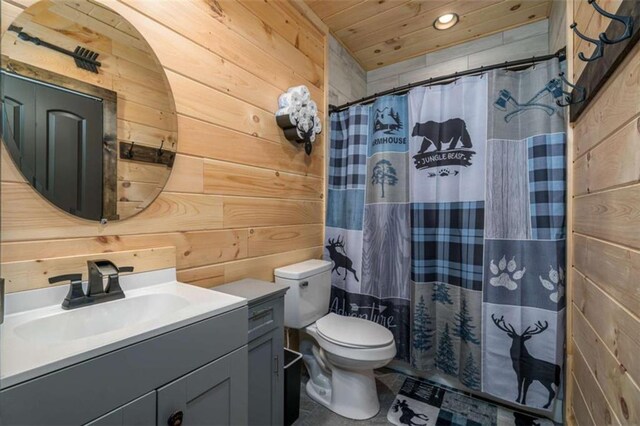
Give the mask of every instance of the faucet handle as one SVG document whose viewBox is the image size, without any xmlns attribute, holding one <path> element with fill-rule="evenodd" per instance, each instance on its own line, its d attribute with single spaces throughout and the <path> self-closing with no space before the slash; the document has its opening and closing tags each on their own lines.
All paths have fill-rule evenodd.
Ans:
<svg viewBox="0 0 640 426">
<path fill-rule="evenodd" d="M 51 277 L 49 279 L 49 283 L 51 284 L 64 281 L 70 281 L 70 285 L 69 290 L 62 304 L 62 309 L 71 309 L 86 303 L 86 296 L 82 287 L 82 274 L 76 273 L 74 274 L 68 274 Z"/>
<path fill-rule="evenodd" d="M 49 283 L 52 284 L 64 281 L 71 281 L 72 284 L 78 281 L 82 282 L 82 274 L 78 273 L 73 273 L 71 274 L 67 274 L 55 276 L 48 279 Z"/>
</svg>

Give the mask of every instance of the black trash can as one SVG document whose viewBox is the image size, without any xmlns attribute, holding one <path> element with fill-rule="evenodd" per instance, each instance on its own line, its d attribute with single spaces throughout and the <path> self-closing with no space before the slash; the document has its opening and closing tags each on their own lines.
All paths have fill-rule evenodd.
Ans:
<svg viewBox="0 0 640 426">
<path fill-rule="evenodd" d="M 284 401 L 284 422 L 285 426 L 290 426 L 299 418 L 300 398 L 301 372 L 302 354 L 286 348 L 284 350 L 284 392 L 285 396 Z"/>
</svg>

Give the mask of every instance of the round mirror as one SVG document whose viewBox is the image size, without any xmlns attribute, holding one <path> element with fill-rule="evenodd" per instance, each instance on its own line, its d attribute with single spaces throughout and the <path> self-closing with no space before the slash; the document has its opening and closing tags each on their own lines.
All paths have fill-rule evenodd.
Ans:
<svg viewBox="0 0 640 426">
<path fill-rule="evenodd" d="M 161 192 L 169 176 L 174 162 L 177 143 L 177 121 L 172 93 L 164 71 L 153 51 L 142 35 L 120 15 L 104 5 L 88 0 L 43 0 L 32 5 L 19 15 L 3 34 L 1 42 L 2 116 L 2 156 L 9 156 L 26 181 L 51 203 L 63 210 L 83 219 L 109 221 L 131 217 L 146 208 Z"/>
</svg>

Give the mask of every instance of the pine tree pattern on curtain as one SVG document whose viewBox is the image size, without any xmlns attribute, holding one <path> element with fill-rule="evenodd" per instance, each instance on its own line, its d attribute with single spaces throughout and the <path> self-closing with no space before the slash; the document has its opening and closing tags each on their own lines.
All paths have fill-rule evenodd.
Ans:
<svg viewBox="0 0 640 426">
<path fill-rule="evenodd" d="M 332 115 L 326 258 L 333 261 L 331 310 L 339 314 L 357 316 L 380 323 L 392 330 L 398 347 L 398 358 L 421 370 L 444 373 L 460 385 L 517 404 L 550 411 L 561 401 L 565 306 L 565 151 L 564 112 L 554 102 L 560 96 L 557 59 L 520 71 L 493 71 L 482 76 L 466 77 L 449 84 L 411 90 L 408 95 L 383 97 L 370 106 L 360 106 Z"/>
</svg>

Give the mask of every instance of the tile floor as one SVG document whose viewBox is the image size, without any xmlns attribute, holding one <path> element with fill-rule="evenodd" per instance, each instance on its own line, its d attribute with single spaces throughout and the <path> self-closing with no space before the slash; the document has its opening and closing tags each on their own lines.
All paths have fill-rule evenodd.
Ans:
<svg viewBox="0 0 640 426">
<path fill-rule="evenodd" d="M 394 400 L 397 393 L 400 389 L 407 376 L 397 372 L 387 369 L 376 370 L 376 380 L 378 393 L 380 400 L 381 409 L 376 417 L 363 421 L 358 421 L 347 419 L 336 414 L 319 404 L 310 399 L 306 393 L 305 386 L 308 377 L 303 369 L 303 373 L 301 391 L 300 412 L 300 416 L 293 426 L 318 426 L 323 425 L 330 426 L 365 425 L 382 425 L 391 424 L 386 420 L 387 412 Z"/>
</svg>

